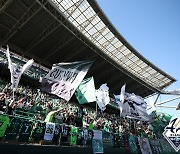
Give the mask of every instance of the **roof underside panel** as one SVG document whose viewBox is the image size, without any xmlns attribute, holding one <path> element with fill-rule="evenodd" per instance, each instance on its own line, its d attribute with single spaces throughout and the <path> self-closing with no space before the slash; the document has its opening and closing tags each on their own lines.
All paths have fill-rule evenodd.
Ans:
<svg viewBox="0 0 180 154">
<path fill-rule="evenodd" d="M 60 62 L 86 60 L 93 60 L 94 62 L 93 66 L 88 72 L 87 77 L 94 76 L 97 89 L 102 83 L 107 83 L 110 88 L 110 93 L 118 94 L 122 85 L 126 82 L 128 92 L 133 92 L 144 97 L 156 92 L 158 92 L 165 87 L 176 81 L 175 79 L 162 71 L 147 60 L 138 53 L 119 33 L 112 25 L 94 0 L 14 0 L 16 1 L 8 0 L 1 5 L 0 24 L 0 42 L 4 48 L 7 44 L 10 46 L 11 51 L 28 59 L 33 58 L 37 63 L 51 69 L 52 64 Z"/>
</svg>

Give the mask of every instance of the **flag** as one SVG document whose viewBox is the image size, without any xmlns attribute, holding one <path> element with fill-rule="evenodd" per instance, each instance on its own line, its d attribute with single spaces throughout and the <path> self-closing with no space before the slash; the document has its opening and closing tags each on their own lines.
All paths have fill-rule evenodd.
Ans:
<svg viewBox="0 0 180 154">
<path fill-rule="evenodd" d="M 121 103 L 123 104 L 124 103 L 125 91 L 126 84 L 124 84 L 121 89 L 120 98 Z"/>
<path fill-rule="evenodd" d="M 12 66 L 12 62 L 10 56 L 9 50 L 9 46 L 7 44 L 7 49 L 6 56 L 8 60 L 8 68 L 10 69 L 11 77 L 12 88 L 14 88 L 14 84 L 13 73 L 14 75 L 13 70 L 17 70 L 14 68 L 17 66 L 13 65 Z"/>
<path fill-rule="evenodd" d="M 97 91 L 96 89 L 96 101 L 98 105 L 102 112 L 103 111 L 106 109 L 106 105 L 109 104 L 110 100 L 109 95 L 109 88 L 106 83 L 104 85 L 103 83 Z"/>
<path fill-rule="evenodd" d="M 125 90 L 126 84 L 125 84 L 121 87 L 121 91 L 120 95 L 114 95 L 116 102 L 119 106 L 120 110 L 120 118 L 121 116 L 125 117 L 127 113 L 128 107 L 125 103 L 124 105 L 125 94 Z"/>
<path fill-rule="evenodd" d="M 89 77 L 91 78 L 88 78 L 82 81 L 76 90 L 75 94 L 77 99 L 79 102 L 79 104 L 86 104 L 84 103 L 92 102 L 96 101 L 96 97 L 95 90 L 94 80 L 93 77 Z"/>
<path fill-rule="evenodd" d="M 10 69 L 11 77 L 12 88 L 14 92 L 17 88 L 19 83 L 19 82 L 23 73 L 29 69 L 32 65 L 34 61 L 33 59 L 29 60 L 22 68 L 23 69 L 19 69 L 19 67 L 14 63 L 12 63 L 10 56 L 9 50 L 9 46 L 7 46 L 7 51 L 6 55 L 8 60 L 8 68 Z"/>
<path fill-rule="evenodd" d="M 149 121 L 149 115 L 147 113 L 147 109 L 146 111 L 147 105 L 147 104 L 142 97 L 138 96 L 134 94 L 125 93 L 126 97 L 125 95 L 125 99 L 124 103 L 128 104 L 129 108 L 129 110 L 127 114 L 127 117 L 138 119 L 144 121 Z"/>
<path fill-rule="evenodd" d="M 77 62 L 53 64 L 53 66 L 49 73 L 43 78 L 42 77 L 41 86 L 41 90 L 48 93 L 56 95 L 66 100 L 67 101 L 69 101 L 72 96 L 79 85 L 88 71 L 92 64 L 92 61 L 77 61 Z"/>
<path fill-rule="evenodd" d="M 125 88 L 126 84 L 124 84 L 121 89 L 120 97 L 120 101 L 119 105 L 120 109 L 120 118 L 123 110 L 124 99 L 125 93 Z"/>
<path fill-rule="evenodd" d="M 116 103 L 119 105 L 120 111 L 120 117 L 125 117 L 126 116 L 128 111 L 129 111 L 129 105 L 126 103 L 122 103 L 120 100 L 120 95 L 114 95 Z"/>
<path fill-rule="evenodd" d="M 21 70 L 21 74 L 25 73 L 24 72 L 28 71 L 30 67 L 31 67 L 34 62 L 34 60 L 32 59 L 30 60 L 23 66 Z"/>
<path fill-rule="evenodd" d="M 179 103 L 176 109 L 176 110 L 180 110 L 180 103 Z"/>
<path fill-rule="evenodd" d="M 10 56 L 9 50 L 9 46 L 7 44 L 7 49 L 6 56 L 8 60 L 8 68 L 10 69 L 10 73 L 12 73 L 12 69 L 13 71 L 12 66 L 12 62 Z"/>
</svg>

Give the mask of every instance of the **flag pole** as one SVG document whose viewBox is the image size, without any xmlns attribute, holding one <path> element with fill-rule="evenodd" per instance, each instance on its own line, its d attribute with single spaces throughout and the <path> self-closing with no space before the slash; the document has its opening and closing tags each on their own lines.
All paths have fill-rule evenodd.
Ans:
<svg viewBox="0 0 180 154">
<path fill-rule="evenodd" d="M 14 100 L 14 89 L 13 91 L 13 102 Z"/>
<path fill-rule="evenodd" d="M 97 117 L 97 100 L 96 102 L 96 119 Z"/>
<path fill-rule="evenodd" d="M 14 91 L 13 89 L 13 93 L 12 97 L 13 97 L 10 103 L 9 104 L 10 107 L 13 103 L 14 101 Z"/>
</svg>

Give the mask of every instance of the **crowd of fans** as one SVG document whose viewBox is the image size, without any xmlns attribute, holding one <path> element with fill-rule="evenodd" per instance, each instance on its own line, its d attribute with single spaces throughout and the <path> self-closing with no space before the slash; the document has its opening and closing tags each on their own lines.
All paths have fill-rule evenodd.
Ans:
<svg viewBox="0 0 180 154">
<path fill-rule="evenodd" d="M 49 94 L 41 92 L 40 89 L 33 89 L 32 87 L 23 85 L 20 84 L 14 95 L 14 100 L 12 103 L 12 93 L 11 86 L 8 82 L 1 78 L 0 83 L 1 87 L 0 88 L 1 93 L 0 94 L 0 112 L 11 115 L 20 115 L 37 120 L 48 122 L 53 122 L 61 124 L 73 125 L 79 127 L 84 127 L 90 130 L 96 129 L 100 129 L 110 133 L 121 135 L 125 133 L 130 134 L 130 133 L 145 137 L 154 138 L 155 136 L 152 130 L 149 126 L 147 122 L 143 122 L 126 118 L 120 118 L 119 115 L 111 114 L 104 112 L 100 112 L 99 109 L 97 113 L 94 108 L 88 108 L 78 104 L 79 103 L 68 102 Z"/>
</svg>

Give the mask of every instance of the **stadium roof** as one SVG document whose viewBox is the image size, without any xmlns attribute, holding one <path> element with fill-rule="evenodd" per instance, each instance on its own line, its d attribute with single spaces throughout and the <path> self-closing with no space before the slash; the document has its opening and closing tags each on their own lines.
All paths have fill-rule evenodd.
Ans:
<svg viewBox="0 0 180 154">
<path fill-rule="evenodd" d="M 40 65 L 50 68 L 54 62 L 55 63 L 70 61 L 89 60 L 93 60 L 94 64 L 86 76 L 94 76 L 97 89 L 102 83 L 107 83 L 110 88 L 110 93 L 118 94 L 122 85 L 126 82 L 126 90 L 129 92 L 133 92 L 143 97 L 145 97 L 156 92 L 160 92 L 164 88 L 176 81 L 175 79 L 161 70 L 151 63 L 141 55 L 124 39 L 107 18 L 95 0 L 2 0 L 0 6 L 0 41 L 3 48 L 8 44 L 11 51 L 19 55 L 28 59 L 32 58 Z"/>
</svg>

